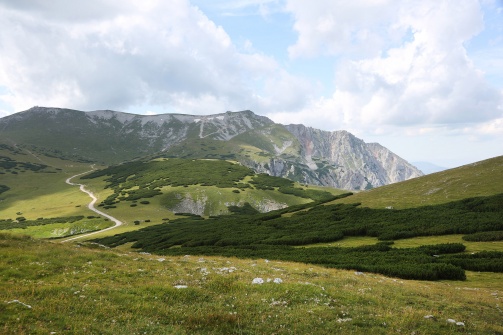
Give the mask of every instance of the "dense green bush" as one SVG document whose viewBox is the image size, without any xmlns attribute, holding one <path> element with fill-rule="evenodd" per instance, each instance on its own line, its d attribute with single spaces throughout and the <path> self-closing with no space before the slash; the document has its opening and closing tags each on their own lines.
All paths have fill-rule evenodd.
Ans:
<svg viewBox="0 0 503 335">
<path fill-rule="evenodd" d="M 17 219 L 23 218 L 21 220 L 15 221 L 10 219 L 4 220 L 0 220 L 0 230 L 14 229 L 19 228 L 25 228 L 31 226 L 35 226 L 51 224 L 58 223 L 71 223 L 79 221 L 85 218 L 83 216 L 72 216 L 68 217 L 44 218 L 39 218 L 35 220 L 28 220 L 23 217 L 18 217 Z"/>
<path fill-rule="evenodd" d="M 0 194 L 1 194 L 9 190 L 11 188 L 6 185 L 1 185 L 0 183 Z"/>
<path fill-rule="evenodd" d="M 259 214 L 246 205 L 242 207 L 230 207 L 231 215 L 214 217 L 207 219 L 193 216 L 172 221 L 167 225 L 156 225 L 136 231 L 100 239 L 99 243 L 114 246 L 133 241 L 134 246 L 150 252 L 171 254 L 179 252 L 185 254 L 204 254 L 229 255 L 241 257 L 256 257 L 297 261 L 362 271 L 370 271 L 403 278 L 428 279 L 464 279 L 464 269 L 479 271 L 503 271 L 503 258 L 501 253 L 464 255 L 465 246 L 459 243 L 445 244 L 408 249 L 396 249 L 391 247 L 393 238 L 468 233 L 503 230 L 503 194 L 493 196 L 468 199 L 441 205 L 399 210 L 360 208 L 358 204 L 349 205 L 343 204 L 321 205 L 314 203 L 292 207 L 298 211 L 289 216 L 284 216 L 291 208 Z M 316 243 L 337 241 L 347 236 L 373 236 L 385 241 L 375 245 L 356 248 L 292 248 L 298 246 Z M 267 177 L 261 176 L 262 184 Z M 169 249 L 178 245 L 183 248 Z"/>
<path fill-rule="evenodd" d="M 485 241 L 503 241 L 503 231 L 491 231 L 487 232 L 480 232 L 467 235 L 463 236 L 463 240 L 468 241 L 478 242 Z"/>
<path fill-rule="evenodd" d="M 0 156 L 0 168 L 2 168 L 6 170 L 17 169 L 23 172 L 27 170 L 37 172 L 45 169 L 49 166 L 42 164 L 16 161 L 8 157 L 4 156 Z M 11 171 L 11 173 L 18 173 L 15 171 Z"/>
<path fill-rule="evenodd" d="M 439 261 L 455 265 L 464 269 L 472 271 L 500 272 L 503 272 L 503 252 L 487 251 L 477 253 L 469 254 L 461 254 L 447 255 L 439 258 Z"/>
</svg>

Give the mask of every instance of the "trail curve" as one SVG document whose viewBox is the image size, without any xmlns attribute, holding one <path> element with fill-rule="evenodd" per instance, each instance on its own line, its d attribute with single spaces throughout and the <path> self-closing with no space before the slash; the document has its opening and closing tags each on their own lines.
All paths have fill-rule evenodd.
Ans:
<svg viewBox="0 0 503 335">
<path fill-rule="evenodd" d="M 92 201 L 88 204 L 88 208 L 92 211 L 114 222 L 115 224 L 114 226 L 100 230 L 63 240 L 62 242 L 67 242 L 85 237 L 110 230 L 118 227 L 124 224 L 123 222 L 114 217 L 99 210 L 95 208 L 95 204 L 97 200 L 97 198 L 91 191 L 87 190 L 83 184 L 75 183 L 71 182 L 72 179 L 81 175 L 94 171 L 94 168 L 92 170 L 77 174 L 66 179 L 66 183 L 73 186 L 80 186 L 80 191 L 81 191 L 87 194 L 91 197 Z"/>
</svg>

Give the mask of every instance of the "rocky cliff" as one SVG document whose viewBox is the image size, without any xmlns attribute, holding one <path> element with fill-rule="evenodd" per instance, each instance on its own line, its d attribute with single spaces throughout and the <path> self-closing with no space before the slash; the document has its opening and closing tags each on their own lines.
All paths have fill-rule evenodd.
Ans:
<svg viewBox="0 0 503 335">
<path fill-rule="evenodd" d="M 346 131 L 338 131 L 330 132 L 316 129 L 302 125 L 287 125 L 286 128 L 294 135 L 301 145 L 301 155 L 318 177 L 321 185 L 328 185 L 345 189 L 367 189 L 405 180 L 423 175 L 421 171 L 384 147 L 376 143 L 368 144 Z"/>
</svg>

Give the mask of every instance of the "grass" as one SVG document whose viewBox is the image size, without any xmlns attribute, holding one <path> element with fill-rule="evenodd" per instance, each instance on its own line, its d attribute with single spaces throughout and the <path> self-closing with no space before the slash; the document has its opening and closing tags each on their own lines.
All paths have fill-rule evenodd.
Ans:
<svg viewBox="0 0 503 335">
<path fill-rule="evenodd" d="M 50 166 L 46 170 L 53 173 L 42 171 L 37 173 L 29 171 L 16 174 L 6 173 L 1 175 L 2 184 L 10 186 L 10 190 L 2 194 L 0 204 L 0 219 L 14 219 L 21 215 L 29 219 L 35 219 L 41 217 L 56 217 L 78 215 L 90 215 L 95 214 L 85 207 L 89 201 L 88 196 L 79 191 L 77 187 L 66 185 L 65 180 L 70 176 L 90 169 L 89 164 L 75 163 L 54 158 L 41 156 L 13 154 L 6 150 L 0 150 L 0 156 L 6 156 L 22 162 L 41 163 Z"/>
<path fill-rule="evenodd" d="M 216 257 L 163 257 L 103 249 L 79 244 L 63 244 L 1 234 L 0 239 L 1 256 L 0 261 L 0 331 L 4 334 L 92 333 L 107 334 L 306 334 L 388 334 L 392 333 L 441 334 L 465 333 L 480 334 L 494 334 L 503 332 L 500 302 L 502 288 L 466 287 L 467 282 L 438 283 L 415 281 L 403 281 L 370 274 L 362 274 L 295 263 Z M 465 327 L 447 323 L 447 318 L 465 322 Z M 263 278 L 265 283 L 261 285 L 252 284 L 253 278 Z M 276 284 L 271 281 L 277 277 L 283 282 Z M 435 319 L 425 319 L 425 315 L 433 315 Z"/>
</svg>

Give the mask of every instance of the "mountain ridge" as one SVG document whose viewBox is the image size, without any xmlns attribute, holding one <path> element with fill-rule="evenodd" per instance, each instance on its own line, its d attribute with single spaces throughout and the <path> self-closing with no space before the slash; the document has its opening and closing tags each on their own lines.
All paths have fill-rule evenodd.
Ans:
<svg viewBox="0 0 503 335">
<path fill-rule="evenodd" d="M 368 189 L 420 176 L 423 172 L 382 146 L 367 143 L 344 130 L 330 132 L 300 125 L 282 125 L 248 110 L 205 115 L 175 114 L 140 115 L 109 110 L 100 110 L 87 112 L 53 107 L 34 107 L 0 119 L 0 136 L 16 143 L 52 153 L 107 164 L 115 164 L 149 155 L 162 154 L 178 157 L 232 159 L 257 171 L 307 184 L 321 185 L 353 190 Z M 179 148 L 192 140 L 192 147 L 185 146 L 183 151 Z M 208 153 L 208 143 L 215 153 Z"/>
</svg>

